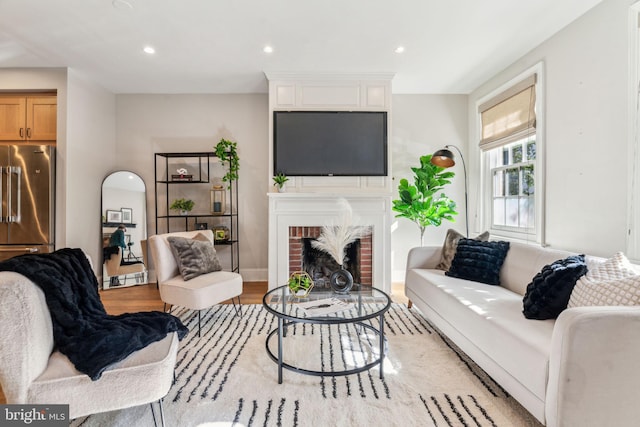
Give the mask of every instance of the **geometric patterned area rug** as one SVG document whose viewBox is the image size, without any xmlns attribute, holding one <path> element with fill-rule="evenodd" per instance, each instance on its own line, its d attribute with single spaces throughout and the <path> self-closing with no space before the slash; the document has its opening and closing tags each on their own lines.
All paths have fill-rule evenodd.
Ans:
<svg viewBox="0 0 640 427">
<path fill-rule="evenodd" d="M 380 380 L 378 367 L 358 374 L 336 377 L 316 377 L 283 370 L 283 384 L 277 383 L 277 366 L 268 356 L 265 347 L 267 333 L 277 326 L 277 320 L 260 305 L 242 305 L 242 318 L 236 317 L 233 305 L 219 305 L 202 312 L 202 337 L 197 336 L 197 312 L 181 309 L 173 311 L 192 331 L 181 341 L 176 366 L 176 381 L 163 401 L 166 426 L 212 427 L 217 426 L 494 426 L 542 426 L 485 373 L 426 320 L 417 309 L 394 303 L 385 315 L 385 333 L 388 343 L 388 352 L 384 362 L 384 378 Z M 323 326 L 305 324 L 289 328 L 284 344 L 286 362 L 304 365 L 307 369 L 338 370 L 348 368 L 356 362 L 376 357 L 379 345 L 373 337 L 367 347 L 367 337 L 354 347 L 351 334 L 366 334 L 368 329 L 351 325 Z M 73 422 L 72 426 L 154 426 L 149 404 L 120 411 L 93 415 Z"/>
</svg>

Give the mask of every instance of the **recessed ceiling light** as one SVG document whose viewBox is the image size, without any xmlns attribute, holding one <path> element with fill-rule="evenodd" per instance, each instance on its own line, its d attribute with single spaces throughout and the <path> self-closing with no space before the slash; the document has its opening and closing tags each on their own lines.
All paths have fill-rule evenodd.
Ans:
<svg viewBox="0 0 640 427">
<path fill-rule="evenodd" d="M 154 54 L 156 52 L 154 48 L 151 46 L 145 46 L 143 49 L 144 52 L 148 54 Z"/>
<path fill-rule="evenodd" d="M 268 45 L 264 47 L 263 50 L 264 53 L 273 53 L 273 47 Z"/>
<path fill-rule="evenodd" d="M 395 49 L 395 53 L 403 53 L 405 50 L 404 46 L 399 46 Z"/>
</svg>

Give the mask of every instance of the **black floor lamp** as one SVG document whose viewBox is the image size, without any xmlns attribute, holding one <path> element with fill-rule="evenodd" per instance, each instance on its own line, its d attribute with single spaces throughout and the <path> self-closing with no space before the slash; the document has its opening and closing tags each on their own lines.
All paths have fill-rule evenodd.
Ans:
<svg viewBox="0 0 640 427">
<path fill-rule="evenodd" d="M 432 155 L 431 162 L 433 164 L 440 167 L 447 168 L 451 167 L 455 165 L 454 156 L 453 152 L 448 149 L 451 148 L 455 148 L 459 154 L 462 161 L 464 174 L 465 196 L 465 207 L 466 237 L 469 238 L 468 211 L 468 191 L 467 174 L 466 165 L 461 151 L 456 145 L 445 145 L 445 148 L 437 151 Z"/>
</svg>

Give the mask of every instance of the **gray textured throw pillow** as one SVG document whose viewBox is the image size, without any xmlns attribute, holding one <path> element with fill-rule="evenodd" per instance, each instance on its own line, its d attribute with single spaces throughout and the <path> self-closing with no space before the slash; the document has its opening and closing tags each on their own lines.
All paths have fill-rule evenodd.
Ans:
<svg viewBox="0 0 640 427">
<path fill-rule="evenodd" d="M 173 236 L 167 238 L 179 268 L 181 275 L 185 281 L 189 280 L 206 273 L 223 270 L 212 243 L 207 240 L 206 242 L 194 239 Z"/>
<path fill-rule="evenodd" d="M 440 263 L 435 268 L 440 270 L 447 271 L 449 270 L 457 249 L 458 241 L 465 236 L 452 229 L 448 229 L 442 249 Z M 488 241 L 490 236 L 490 232 L 486 231 L 473 239 L 480 241 Z"/>
</svg>

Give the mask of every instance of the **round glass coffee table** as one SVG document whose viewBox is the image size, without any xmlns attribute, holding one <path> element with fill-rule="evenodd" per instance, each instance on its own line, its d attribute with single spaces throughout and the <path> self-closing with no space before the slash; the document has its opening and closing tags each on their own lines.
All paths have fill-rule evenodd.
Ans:
<svg viewBox="0 0 640 427">
<path fill-rule="evenodd" d="M 281 286 L 268 292 L 263 298 L 263 307 L 277 318 L 278 326 L 269 332 L 265 344 L 268 355 L 278 366 L 278 383 L 282 384 L 282 374 L 284 369 L 303 374 L 318 376 L 341 376 L 359 373 L 378 366 L 381 380 L 383 376 L 383 363 L 387 350 L 387 343 L 384 334 L 384 315 L 390 307 L 391 301 L 389 296 L 383 291 L 370 287 L 355 286 L 349 293 L 340 294 L 329 291 L 313 291 L 306 297 L 298 297 L 291 294 L 287 286 Z M 277 340 L 277 345 L 272 341 Z"/>
</svg>

